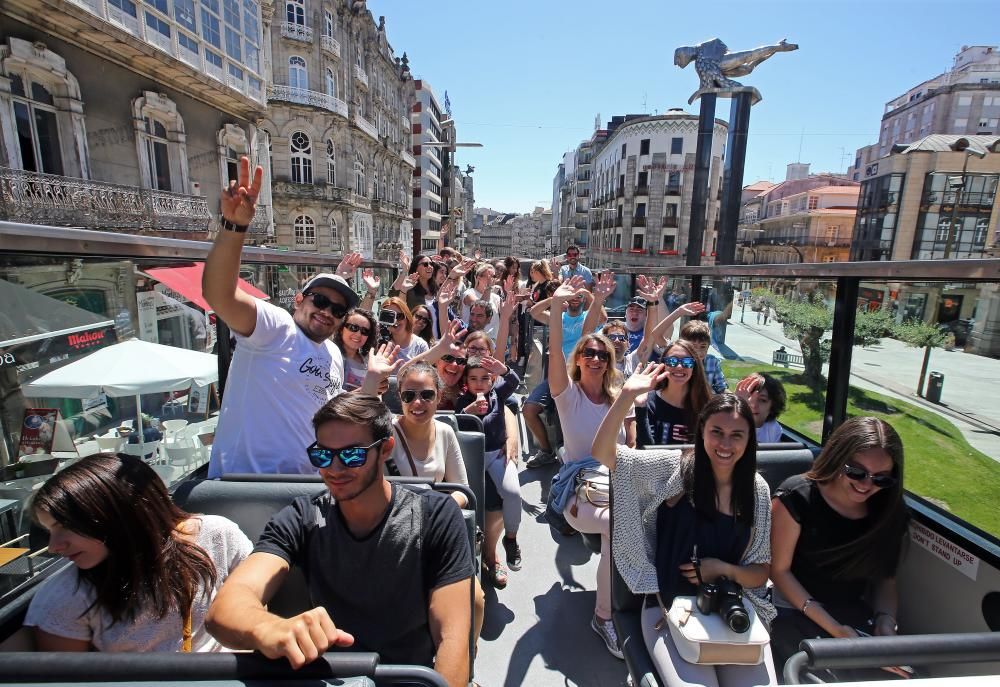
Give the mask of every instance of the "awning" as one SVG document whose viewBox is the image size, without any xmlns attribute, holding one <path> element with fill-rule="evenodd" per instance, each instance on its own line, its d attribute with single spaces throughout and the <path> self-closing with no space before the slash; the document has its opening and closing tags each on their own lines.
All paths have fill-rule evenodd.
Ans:
<svg viewBox="0 0 1000 687">
<path fill-rule="evenodd" d="M 24 344 L 33 341 L 82 332 L 104 327 L 114 326 L 114 321 L 24 287 L 4 280 L 0 280 L 0 302 L 4 303 L 0 316 L 0 348 Z"/>
<path fill-rule="evenodd" d="M 204 270 L 204 263 L 196 263 L 190 266 L 178 267 L 148 268 L 143 270 L 143 272 L 172 290 L 178 293 L 189 301 L 207 312 L 213 309 L 202 296 L 202 278 Z M 266 300 L 271 297 L 242 279 L 237 279 L 238 289 L 256 298 Z"/>
</svg>

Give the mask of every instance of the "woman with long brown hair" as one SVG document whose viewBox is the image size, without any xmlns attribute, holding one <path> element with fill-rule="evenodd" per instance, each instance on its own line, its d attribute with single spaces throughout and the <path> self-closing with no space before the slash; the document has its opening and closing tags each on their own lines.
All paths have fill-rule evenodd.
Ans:
<svg viewBox="0 0 1000 687">
<path fill-rule="evenodd" d="M 652 445 L 687 444 L 693 442 L 692 430 L 701 411 L 712 395 L 701 361 L 694 348 L 687 341 L 679 340 L 669 346 L 660 360 L 668 369 L 668 373 L 656 390 L 647 394 L 644 401 L 640 399 L 636 405 L 636 447 L 641 448 Z"/>
<path fill-rule="evenodd" d="M 392 311 L 396 313 L 395 324 L 387 326 L 393 343 L 399 346 L 398 356 L 400 360 L 406 361 L 428 351 L 429 347 L 426 341 L 414 333 L 414 319 L 410 309 L 405 301 L 398 297 L 390 297 L 383 302 L 381 308 L 383 312 Z"/>
<path fill-rule="evenodd" d="M 48 578 L 32 599 L 24 625 L 34 627 L 37 649 L 44 651 L 220 651 L 224 648 L 204 629 L 204 617 L 210 603 L 230 572 L 251 552 L 252 544 L 234 523 L 220 516 L 187 514 L 173 503 L 158 475 L 138 457 L 123 455 L 94 455 L 69 466 L 49 479 L 32 499 L 31 514 L 35 521 L 49 532 L 49 551 L 67 558 L 74 564 Z"/>
</svg>

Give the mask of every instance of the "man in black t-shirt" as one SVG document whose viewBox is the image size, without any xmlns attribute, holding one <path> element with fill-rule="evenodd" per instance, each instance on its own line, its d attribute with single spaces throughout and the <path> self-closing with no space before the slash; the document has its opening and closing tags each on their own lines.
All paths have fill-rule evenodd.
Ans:
<svg viewBox="0 0 1000 687">
<path fill-rule="evenodd" d="M 251 555 L 228 577 L 205 618 L 208 629 L 222 644 L 234 649 L 254 649 L 271 658 L 285 657 L 297 669 L 329 649 L 346 648 L 379 653 L 383 663 L 428 665 L 441 673 L 452 687 L 467 684 L 469 675 L 471 587 L 474 571 L 470 544 L 459 508 L 452 498 L 431 490 L 418 490 L 385 481 L 382 466 L 393 450 L 392 415 L 377 397 L 346 393 L 329 401 L 313 418 L 317 441 L 309 449 L 310 459 L 318 469 L 328 490 L 313 497 L 300 497 L 273 517 L 266 527 Z M 294 564 L 305 574 L 313 609 L 289 619 L 270 614 L 265 607 Z"/>
</svg>

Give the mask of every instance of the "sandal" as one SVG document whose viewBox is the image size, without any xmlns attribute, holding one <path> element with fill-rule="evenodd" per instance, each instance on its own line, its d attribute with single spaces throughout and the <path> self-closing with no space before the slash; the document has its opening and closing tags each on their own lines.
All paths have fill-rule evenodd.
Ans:
<svg viewBox="0 0 1000 687">
<path fill-rule="evenodd" d="M 488 581 L 497 589 L 503 589 L 507 586 L 508 580 L 508 574 L 503 565 L 498 562 L 491 565 L 484 563 L 485 570 Z"/>
</svg>

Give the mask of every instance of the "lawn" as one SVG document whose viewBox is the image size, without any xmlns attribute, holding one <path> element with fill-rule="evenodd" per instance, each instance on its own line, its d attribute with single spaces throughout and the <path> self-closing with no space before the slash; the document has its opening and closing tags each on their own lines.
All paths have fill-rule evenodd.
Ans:
<svg viewBox="0 0 1000 687">
<path fill-rule="evenodd" d="M 996 507 L 1000 496 L 1000 463 L 971 447 L 956 427 L 944 417 L 908 402 L 851 386 L 848 405 L 848 416 L 870 415 L 881 418 L 893 426 L 902 438 L 905 454 L 905 488 L 931 501 L 966 521 L 996 536 L 1000 536 L 1000 510 Z M 798 371 L 761 363 L 723 361 L 723 367 L 731 389 L 739 379 L 754 371 L 766 372 L 780 380 L 784 386 L 788 399 L 786 410 L 779 419 L 784 425 L 819 442 L 822 430 L 822 419 L 825 408 L 825 390 L 812 390 Z"/>
</svg>

